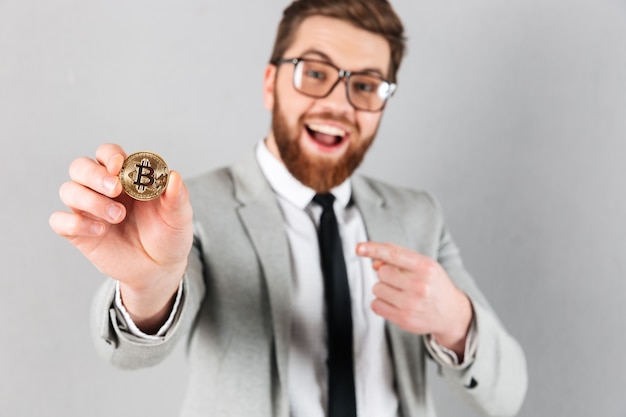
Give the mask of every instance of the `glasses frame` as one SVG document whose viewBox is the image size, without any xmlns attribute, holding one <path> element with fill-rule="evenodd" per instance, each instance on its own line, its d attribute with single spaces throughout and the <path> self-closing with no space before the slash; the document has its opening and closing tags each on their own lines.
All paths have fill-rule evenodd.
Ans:
<svg viewBox="0 0 626 417">
<path fill-rule="evenodd" d="M 351 106 L 358 110 L 373 113 L 382 111 L 385 107 L 388 101 L 393 95 L 397 89 L 397 85 L 387 80 L 378 74 L 366 71 L 348 71 L 340 68 L 330 62 L 325 60 L 300 57 L 295 58 L 284 58 L 279 60 L 274 63 L 275 66 L 280 66 L 281 64 L 290 63 L 294 65 L 294 74 L 292 78 L 293 88 L 300 93 L 309 97 L 316 98 L 324 98 L 330 95 L 340 81 L 345 80 L 346 86 L 346 97 Z M 314 62 L 327 65 L 338 71 L 338 78 L 330 88 L 328 92 L 323 95 L 315 95 L 304 92 L 296 86 L 296 76 L 295 67 L 301 62 Z M 384 99 L 380 108 L 374 110 L 362 108 L 354 104 L 350 96 L 350 90 L 348 87 L 350 83 L 350 77 L 354 75 L 366 75 L 377 79 L 389 85 L 389 95 Z"/>
</svg>

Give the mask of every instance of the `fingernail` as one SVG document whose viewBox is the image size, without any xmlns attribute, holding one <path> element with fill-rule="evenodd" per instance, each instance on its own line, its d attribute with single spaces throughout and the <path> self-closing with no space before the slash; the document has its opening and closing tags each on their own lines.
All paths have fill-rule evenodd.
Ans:
<svg viewBox="0 0 626 417">
<path fill-rule="evenodd" d="M 112 204 L 107 207 L 107 213 L 109 217 L 113 220 L 117 220 L 121 215 L 122 214 L 122 210 L 118 205 Z"/>
<path fill-rule="evenodd" d="M 359 244 L 357 247 L 357 254 L 362 256 L 366 256 L 367 254 L 367 249 L 366 245 L 362 244 Z"/>
<path fill-rule="evenodd" d="M 101 223 L 97 222 L 93 222 L 91 225 L 90 229 L 93 234 L 95 235 L 99 235 L 103 232 L 104 228 L 104 227 Z"/>
<path fill-rule="evenodd" d="M 103 181 L 103 184 L 107 192 L 112 192 L 117 184 L 118 179 L 115 177 L 110 176 L 106 176 Z"/>
</svg>

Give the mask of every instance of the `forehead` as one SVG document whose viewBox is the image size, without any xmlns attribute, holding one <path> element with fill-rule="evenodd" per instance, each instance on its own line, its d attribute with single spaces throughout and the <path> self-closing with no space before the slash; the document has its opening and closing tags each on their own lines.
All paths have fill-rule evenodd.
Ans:
<svg viewBox="0 0 626 417">
<path fill-rule="evenodd" d="M 321 16 L 313 16 L 305 19 L 300 25 L 296 32 L 293 42 L 285 52 L 285 58 L 299 57 L 311 53 L 323 54 L 336 65 L 349 71 L 374 70 L 387 77 L 390 60 L 390 45 L 383 36 L 359 28 L 343 20 Z"/>
</svg>

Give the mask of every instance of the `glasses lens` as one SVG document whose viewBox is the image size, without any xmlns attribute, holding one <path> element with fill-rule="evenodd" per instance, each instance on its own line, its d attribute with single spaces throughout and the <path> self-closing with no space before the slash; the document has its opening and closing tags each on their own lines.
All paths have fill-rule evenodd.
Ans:
<svg viewBox="0 0 626 417">
<path fill-rule="evenodd" d="M 338 77 L 338 73 L 335 68 L 325 63 L 314 61 L 308 61 L 300 60 L 296 66 L 294 76 L 294 84 L 295 88 L 308 95 L 318 97 L 322 97 L 326 95 L 337 81 Z"/>
<path fill-rule="evenodd" d="M 347 96 L 350 103 L 357 109 L 368 111 L 378 111 L 382 109 L 396 87 L 378 76 L 365 73 L 354 73 L 347 76 Z M 294 87 L 300 92 L 313 97 L 322 98 L 328 95 L 337 84 L 341 76 L 339 70 L 331 64 L 320 61 L 300 59 L 296 62 L 293 81 Z"/>
<path fill-rule="evenodd" d="M 391 87 L 390 83 L 372 75 L 362 74 L 352 74 L 349 79 L 348 95 L 352 103 L 355 107 L 363 110 L 376 111 L 382 109 L 386 101 L 391 96 Z"/>
</svg>

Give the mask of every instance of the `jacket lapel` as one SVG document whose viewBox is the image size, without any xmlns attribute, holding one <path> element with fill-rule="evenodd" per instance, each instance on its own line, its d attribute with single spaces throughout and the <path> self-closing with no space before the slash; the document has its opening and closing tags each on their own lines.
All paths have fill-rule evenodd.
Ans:
<svg viewBox="0 0 626 417">
<path fill-rule="evenodd" d="M 236 197 L 242 204 L 239 210 L 241 220 L 248 233 L 259 259 L 267 287 L 273 327 L 279 381 L 278 404 L 278 415 L 287 412 L 287 362 L 290 336 L 291 320 L 291 272 L 289 258 L 289 247 L 283 225 L 282 215 L 274 194 L 259 167 L 253 153 L 252 153 L 239 163 L 233 166 L 232 171 L 234 179 Z"/>
<path fill-rule="evenodd" d="M 407 239 L 403 228 L 398 218 L 394 216 L 394 212 L 388 210 L 385 199 L 381 193 L 372 186 L 368 180 L 360 176 L 355 176 L 352 178 L 353 190 L 353 198 L 354 202 L 359 209 L 363 218 L 367 234 L 369 240 L 383 243 L 386 242 L 392 242 L 401 245 L 406 245 Z"/>
</svg>

